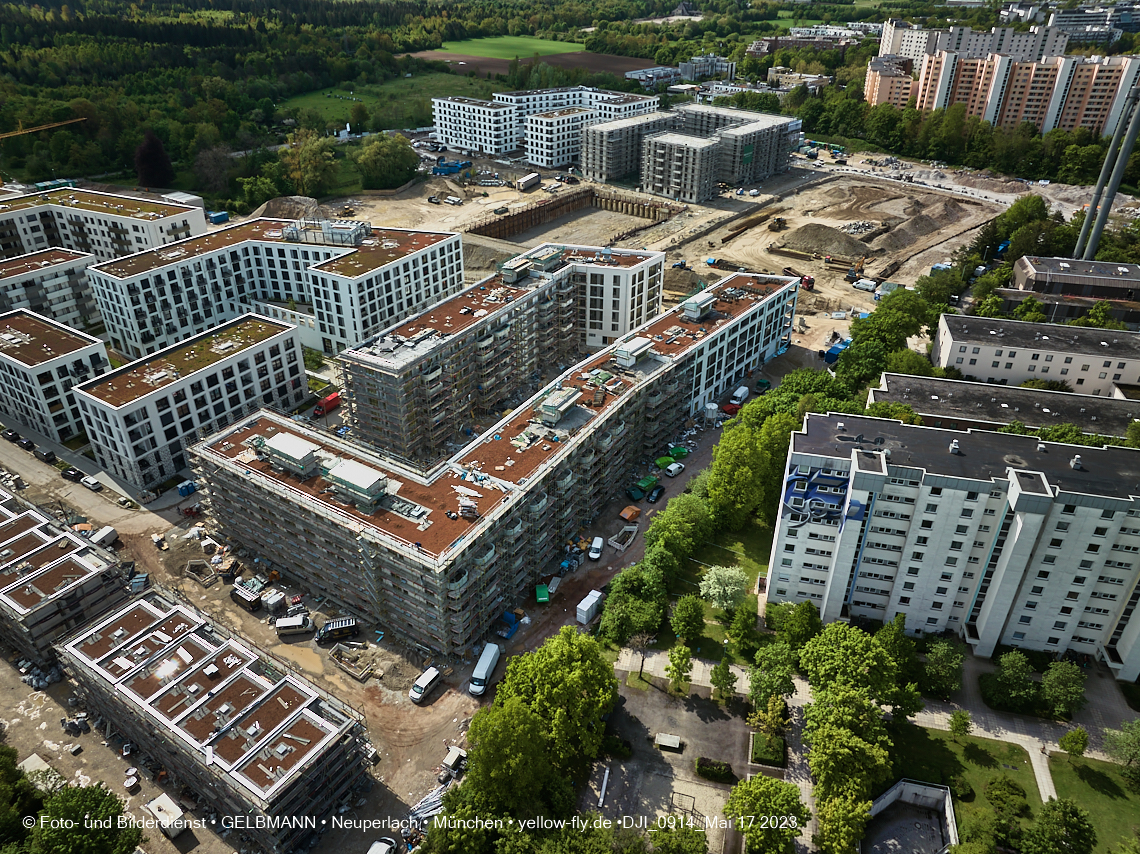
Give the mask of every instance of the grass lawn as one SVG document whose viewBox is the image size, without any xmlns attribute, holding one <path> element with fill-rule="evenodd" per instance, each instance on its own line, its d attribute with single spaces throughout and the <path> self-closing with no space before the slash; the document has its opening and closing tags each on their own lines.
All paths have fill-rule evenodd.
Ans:
<svg viewBox="0 0 1140 854">
<path fill-rule="evenodd" d="M 503 36 L 444 42 L 441 47 L 442 51 L 472 56 L 503 59 L 528 58 L 536 55 L 545 56 L 584 51 L 584 44 L 554 41 L 526 36 Z"/>
<path fill-rule="evenodd" d="M 82 433 L 65 441 L 62 444 L 69 449 L 73 451 L 78 451 L 90 444 L 88 437 Z"/>
<path fill-rule="evenodd" d="M 958 823 L 973 810 L 989 808 L 983 793 L 986 782 L 1004 772 L 1025 789 L 1030 810 L 1035 815 L 1042 805 L 1028 754 L 1019 746 L 990 739 L 968 736 L 957 741 L 947 732 L 922 728 L 908 722 L 889 728 L 894 744 L 892 757 L 902 776 L 921 781 L 947 785 L 953 777 L 961 775 L 971 784 L 975 794 L 970 801 L 954 800 Z M 893 778 L 872 795 L 876 797 L 897 781 Z M 1027 826 L 1029 819 L 1022 825 Z"/>
<path fill-rule="evenodd" d="M 627 676 L 626 683 L 627 687 L 638 690 L 647 690 L 652 687 L 652 683 L 642 676 L 637 673 L 630 672 Z"/>
<path fill-rule="evenodd" d="M 386 128 L 416 127 L 431 123 L 431 97 L 462 96 L 488 100 L 494 91 L 506 90 L 506 86 L 451 73 L 439 72 L 414 73 L 411 78 L 398 78 L 379 84 L 355 85 L 350 89 L 335 87 L 317 90 L 293 97 L 278 105 L 279 109 L 316 110 L 326 121 L 347 122 L 356 98 L 367 107 L 371 117 L 382 115 Z"/>
<path fill-rule="evenodd" d="M 1098 838 L 1096 854 L 1106 854 L 1111 849 L 1116 849 L 1124 839 L 1131 835 L 1134 827 L 1140 826 L 1140 795 L 1131 790 L 1115 764 L 1086 758 L 1070 760 L 1067 755 L 1058 753 L 1050 755 L 1049 768 L 1059 797 L 1072 799 L 1089 812 Z"/>
</svg>

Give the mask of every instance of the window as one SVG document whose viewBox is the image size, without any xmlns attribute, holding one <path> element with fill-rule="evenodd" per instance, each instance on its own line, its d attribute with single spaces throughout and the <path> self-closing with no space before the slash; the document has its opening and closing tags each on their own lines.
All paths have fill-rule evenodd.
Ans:
<svg viewBox="0 0 1140 854">
<path fill-rule="evenodd" d="M 928 537 L 924 536 L 920 536 L 916 538 L 916 544 L 923 546 L 927 545 L 928 541 Z"/>
<path fill-rule="evenodd" d="M 903 589 L 909 591 L 914 590 L 915 586 L 915 582 L 904 582 Z"/>
<path fill-rule="evenodd" d="M 1035 610 L 1039 603 L 1034 600 L 1030 600 L 1026 602 L 1024 607 L 1028 610 Z"/>
<path fill-rule="evenodd" d="M 1047 571 L 1039 571 L 1036 577 L 1040 580 L 1048 580 L 1050 573 Z"/>
<path fill-rule="evenodd" d="M 909 605 L 911 600 L 910 597 L 900 597 L 899 602 L 900 605 Z"/>
<path fill-rule="evenodd" d="M 939 487 L 932 487 L 930 491 L 930 495 L 936 497 L 942 496 L 943 489 Z"/>
<path fill-rule="evenodd" d="M 1024 615 L 1019 618 L 1019 623 L 1023 625 L 1027 625 L 1031 624 L 1032 618 L 1031 616 Z"/>
<path fill-rule="evenodd" d="M 929 513 L 936 513 L 938 509 L 938 505 L 934 503 L 927 503 L 924 512 Z"/>
<path fill-rule="evenodd" d="M 1106 535 L 1107 531 L 1107 527 L 1096 527 L 1094 530 L 1094 536 L 1102 537 Z"/>
<path fill-rule="evenodd" d="M 1099 544 L 1089 544 L 1086 549 L 1086 551 L 1092 553 L 1098 553 L 1100 548 Z"/>
<path fill-rule="evenodd" d="M 1049 637 L 1047 640 L 1047 645 L 1055 645 L 1059 644 L 1059 637 Z"/>
<path fill-rule="evenodd" d="M 916 551 L 912 553 L 912 559 L 918 561 L 924 560 L 924 552 Z"/>
<path fill-rule="evenodd" d="M 961 551 L 963 547 L 963 541 L 952 541 L 950 548 L 951 551 Z"/>
<path fill-rule="evenodd" d="M 1025 632 L 1014 632 L 1012 636 L 1015 641 L 1023 640 L 1026 637 Z"/>
<path fill-rule="evenodd" d="M 945 565 L 949 566 L 953 566 L 957 565 L 958 559 L 957 557 L 951 556 L 952 557 L 947 557 L 945 561 Z"/>
<path fill-rule="evenodd" d="M 921 529 L 928 530 L 932 529 L 933 525 L 933 520 L 923 520 L 920 525 Z"/>
<path fill-rule="evenodd" d="M 937 617 L 929 617 L 926 621 L 928 625 L 937 625 L 939 621 Z"/>
<path fill-rule="evenodd" d="M 960 514 L 962 518 L 971 518 L 973 514 L 973 509 L 967 509 L 962 510 Z"/>
<path fill-rule="evenodd" d="M 948 588 L 940 586 L 941 587 L 936 588 L 936 595 L 946 595 L 948 591 Z"/>
<path fill-rule="evenodd" d="M 1065 522 L 1058 522 L 1056 526 L 1056 530 L 1063 532 L 1069 530 L 1069 523 Z"/>
<path fill-rule="evenodd" d="M 1086 576 L 1076 576 L 1073 581 L 1073 585 L 1084 585 L 1086 581 Z"/>
<path fill-rule="evenodd" d="M 919 573 L 919 567 L 909 567 L 906 573 L 910 576 L 917 576 Z"/>
<path fill-rule="evenodd" d="M 1036 585 L 1031 588 L 1031 594 L 1036 595 L 1040 595 L 1043 591 L 1043 586 Z"/>
<path fill-rule="evenodd" d="M 968 526 L 964 525 L 956 525 L 956 534 L 966 534 L 968 531 Z"/>
</svg>

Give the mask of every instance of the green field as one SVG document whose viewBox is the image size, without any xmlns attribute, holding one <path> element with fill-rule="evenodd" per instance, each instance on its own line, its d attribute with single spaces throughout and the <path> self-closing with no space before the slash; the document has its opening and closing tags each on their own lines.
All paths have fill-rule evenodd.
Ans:
<svg viewBox="0 0 1140 854">
<path fill-rule="evenodd" d="M 472 56 L 503 59 L 528 58 L 535 55 L 544 56 L 584 51 L 584 45 L 570 42 L 559 42 L 525 36 L 501 36 L 495 37 L 444 42 L 441 47 L 442 51 Z"/>
<path fill-rule="evenodd" d="M 1097 854 L 1104 854 L 1120 845 L 1124 839 L 1130 836 L 1134 828 L 1140 827 L 1140 794 L 1130 789 L 1117 764 L 1084 758 L 1071 760 L 1064 754 L 1051 754 L 1049 761 L 1050 772 L 1059 797 L 1072 799 L 1088 812 L 1098 837 Z"/>
<path fill-rule="evenodd" d="M 432 124 L 431 97 L 459 96 L 489 99 L 493 91 L 502 91 L 508 87 L 460 75 L 442 72 L 429 72 L 387 81 L 381 84 L 369 84 L 348 89 L 334 87 L 318 90 L 293 97 L 280 104 L 279 109 L 316 110 L 326 121 L 347 122 L 356 97 L 366 106 L 371 117 L 381 116 L 385 128 L 417 127 Z"/>
</svg>

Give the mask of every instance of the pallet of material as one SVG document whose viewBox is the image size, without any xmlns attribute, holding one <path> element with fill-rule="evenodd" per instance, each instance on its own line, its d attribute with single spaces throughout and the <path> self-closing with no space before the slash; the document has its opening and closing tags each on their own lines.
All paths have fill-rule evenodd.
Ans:
<svg viewBox="0 0 1140 854">
<path fill-rule="evenodd" d="M 336 644 L 330 652 L 330 656 L 335 665 L 359 681 L 364 682 L 374 673 L 374 666 L 370 663 L 361 663 L 359 651 L 351 649 L 341 644 Z"/>
</svg>

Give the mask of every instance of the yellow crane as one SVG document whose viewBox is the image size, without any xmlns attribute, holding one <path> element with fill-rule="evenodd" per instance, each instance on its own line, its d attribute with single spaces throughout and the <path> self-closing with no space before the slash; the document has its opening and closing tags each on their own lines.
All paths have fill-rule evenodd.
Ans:
<svg viewBox="0 0 1140 854">
<path fill-rule="evenodd" d="M 74 123 L 86 121 L 88 117 L 81 117 L 72 119 L 24 129 L 21 122 L 18 122 L 18 130 L 10 132 L 0 133 L 0 140 L 12 137 L 68 125 Z"/>
</svg>

